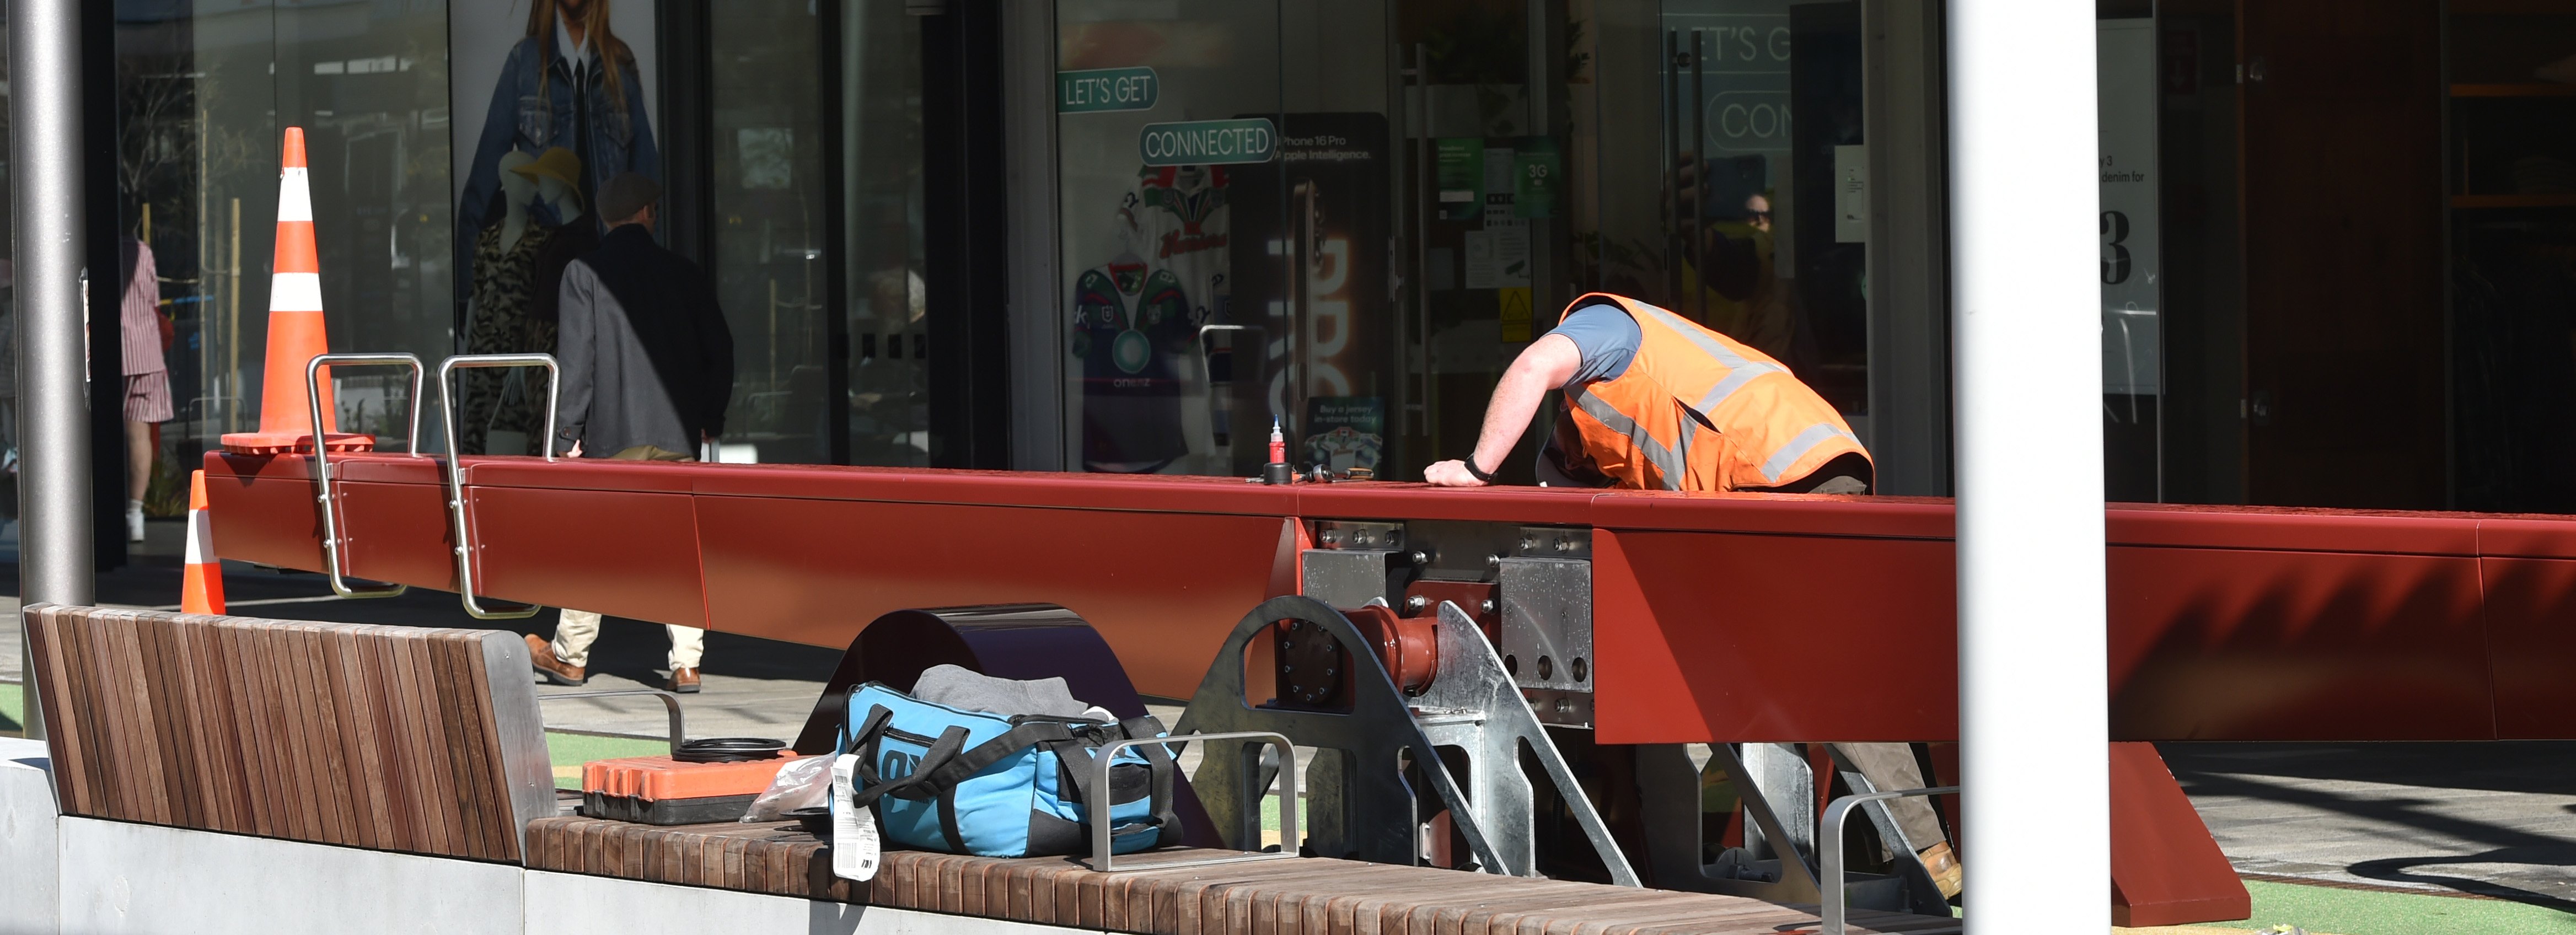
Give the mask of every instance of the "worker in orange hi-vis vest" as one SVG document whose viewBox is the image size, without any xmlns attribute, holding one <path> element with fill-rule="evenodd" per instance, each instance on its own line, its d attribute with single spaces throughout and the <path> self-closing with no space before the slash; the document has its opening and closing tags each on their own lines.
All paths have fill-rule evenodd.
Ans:
<svg viewBox="0 0 2576 935">
<path fill-rule="evenodd" d="M 1777 361 L 1755 349 L 1654 305 L 1596 292 L 1572 302 L 1558 327 L 1536 340 L 1507 369 L 1494 393 L 1476 447 L 1467 459 L 1438 462 L 1425 469 L 1425 481 L 1446 487 L 1489 484 L 1549 390 L 1564 389 L 1567 403 L 1551 457 L 1542 458 L 1541 476 L 1552 483 L 1680 491 L 1761 491 L 1799 493 L 1869 493 L 1873 476 L 1869 455 L 1837 410 Z"/>
<path fill-rule="evenodd" d="M 1872 491 L 1873 467 L 1867 452 L 1836 409 L 1776 360 L 1738 341 L 1645 302 L 1597 292 L 1573 301 L 1558 326 L 1534 342 L 1508 367 L 1492 397 L 1476 447 L 1465 459 L 1436 462 L 1424 470 L 1427 483 L 1465 488 L 1490 484 L 1550 390 L 1565 390 L 1567 405 L 1537 470 L 1548 484 L 1676 491 L 1760 491 L 1784 493 L 1866 494 Z M 1958 893 L 1960 869 L 1936 815 L 1922 797 L 1885 803 L 1899 829 L 1946 896 Z M 1913 749 L 1904 743 L 1836 743 L 1833 753 L 1882 791 L 1925 786 Z"/>
</svg>

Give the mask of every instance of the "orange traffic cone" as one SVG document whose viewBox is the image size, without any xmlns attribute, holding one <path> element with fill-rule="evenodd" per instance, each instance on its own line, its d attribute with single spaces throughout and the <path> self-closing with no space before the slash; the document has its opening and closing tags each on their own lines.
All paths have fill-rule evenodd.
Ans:
<svg viewBox="0 0 2576 935">
<path fill-rule="evenodd" d="M 319 374 L 319 402 L 325 426 L 310 426 L 306 368 L 311 358 L 328 352 L 308 183 L 305 139 L 300 126 L 285 130 L 262 392 L 260 431 L 251 433 L 227 433 L 221 437 L 225 450 L 238 454 L 277 454 L 309 449 L 318 428 L 331 451 L 363 451 L 373 449 L 373 436 L 330 433 L 334 416 L 328 367 Z"/>
<path fill-rule="evenodd" d="M 180 608 L 184 613 L 225 614 L 225 601 L 219 561 L 212 548 L 209 504 L 203 470 L 192 472 L 186 555 Z"/>
</svg>

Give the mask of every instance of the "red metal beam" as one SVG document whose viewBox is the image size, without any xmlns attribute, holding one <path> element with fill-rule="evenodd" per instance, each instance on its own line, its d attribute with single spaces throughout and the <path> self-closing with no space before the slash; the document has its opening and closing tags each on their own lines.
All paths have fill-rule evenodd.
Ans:
<svg viewBox="0 0 2576 935">
<path fill-rule="evenodd" d="M 1535 489 L 1438 490 L 1400 483 L 1267 487 L 1229 479 L 468 458 L 478 573 L 488 595 L 835 647 L 880 613 L 910 607 L 1048 600 L 1097 624 L 1146 693 L 1187 696 L 1231 623 L 1262 598 L 1295 590 L 1300 519 L 1463 520 L 1593 527 L 1599 739 L 1606 743 L 1946 739 L 1956 737 L 1955 599 L 1950 502 L 1938 499 L 1699 495 Z M 2576 522 L 2556 517 L 2115 505 L 2108 516 L 2113 737 L 2124 740 L 2454 740 L 2576 738 L 2575 630 L 2560 623 L 2576 610 Z M 367 454 L 333 461 L 344 488 L 351 575 L 441 589 L 456 587 L 440 477 L 431 459 Z M 217 552 L 225 557 L 318 571 L 318 528 L 305 458 L 210 455 L 206 462 Z"/>
</svg>

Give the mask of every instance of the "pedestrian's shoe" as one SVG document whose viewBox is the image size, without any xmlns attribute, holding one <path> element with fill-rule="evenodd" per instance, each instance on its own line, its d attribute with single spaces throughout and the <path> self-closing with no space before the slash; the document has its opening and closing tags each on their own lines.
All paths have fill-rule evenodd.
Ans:
<svg viewBox="0 0 2576 935">
<path fill-rule="evenodd" d="M 666 685 L 667 690 L 676 693 L 698 693 L 700 689 L 700 681 L 699 670 L 695 667 L 679 667 L 673 669 Z"/>
<path fill-rule="evenodd" d="M 1947 899 L 1959 896 L 1963 886 L 1961 867 L 1953 851 L 1945 841 L 1933 845 L 1918 852 L 1919 858 L 1938 888 Z"/>
<path fill-rule="evenodd" d="M 530 651 L 530 662 L 535 673 L 551 685 L 581 686 L 587 681 L 585 667 L 566 664 L 556 657 L 548 640 L 532 634 L 524 637 Z"/>
<path fill-rule="evenodd" d="M 125 516 L 129 544 L 145 542 L 145 521 L 143 501 L 129 499 Z"/>
</svg>

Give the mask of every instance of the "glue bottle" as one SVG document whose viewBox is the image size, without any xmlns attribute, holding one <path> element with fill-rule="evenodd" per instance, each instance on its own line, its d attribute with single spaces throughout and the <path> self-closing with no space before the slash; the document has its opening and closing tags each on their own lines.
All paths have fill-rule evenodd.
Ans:
<svg viewBox="0 0 2576 935">
<path fill-rule="evenodd" d="M 1291 483 L 1294 476 L 1286 457 L 1286 444 L 1280 420 L 1274 415 L 1274 423 L 1269 435 L 1269 458 L 1263 469 L 1263 483 L 1276 485 Z"/>
</svg>

